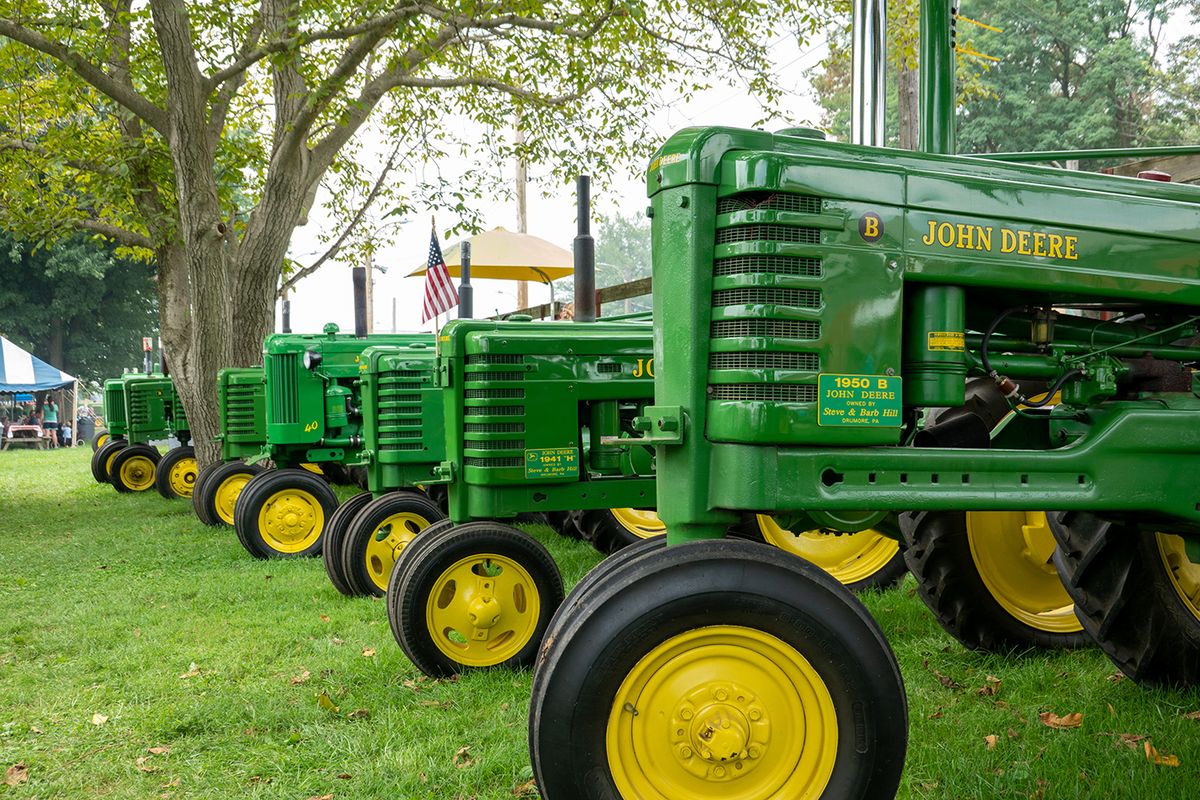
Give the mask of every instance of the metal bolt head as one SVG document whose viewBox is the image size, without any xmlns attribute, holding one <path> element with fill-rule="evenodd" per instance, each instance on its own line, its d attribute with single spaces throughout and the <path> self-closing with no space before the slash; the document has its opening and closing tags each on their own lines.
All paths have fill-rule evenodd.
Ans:
<svg viewBox="0 0 1200 800">
<path fill-rule="evenodd" d="M 679 752 L 681 757 L 687 759 L 692 758 L 694 752 L 690 746 L 685 745 L 681 747 Z"/>
<path fill-rule="evenodd" d="M 756 746 L 751 746 L 748 750 L 748 757 L 752 759 L 756 759 L 760 757 L 761 753 L 760 749 Z"/>
<path fill-rule="evenodd" d="M 728 697 L 728 692 L 724 689 L 717 689 L 714 694 L 715 698 L 720 701 L 725 701 Z"/>
<path fill-rule="evenodd" d="M 758 721 L 762 716 L 761 710 L 756 708 L 751 708 L 748 714 L 749 718 L 753 721 Z"/>
<path fill-rule="evenodd" d="M 899 262 L 895 259 L 889 259 L 887 262 L 887 267 L 890 271 L 894 271 L 899 269 Z"/>
<path fill-rule="evenodd" d="M 693 711 L 689 708 L 685 708 L 681 710 L 680 715 L 684 720 L 688 720 L 692 719 L 693 715 Z"/>
</svg>

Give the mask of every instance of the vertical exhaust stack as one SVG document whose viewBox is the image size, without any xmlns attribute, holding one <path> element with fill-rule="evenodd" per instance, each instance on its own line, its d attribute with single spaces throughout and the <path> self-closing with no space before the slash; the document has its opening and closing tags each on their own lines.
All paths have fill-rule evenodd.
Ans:
<svg viewBox="0 0 1200 800">
<path fill-rule="evenodd" d="M 366 303 L 366 282 L 368 278 L 365 267 L 357 266 L 352 269 L 354 300 L 355 328 L 355 336 L 359 338 L 365 338 L 367 334 Z"/>
<path fill-rule="evenodd" d="M 580 175 L 577 179 L 577 234 L 574 241 L 575 320 L 581 322 L 594 322 L 597 315 L 595 277 L 595 242 L 590 233 L 590 176 Z"/>
<path fill-rule="evenodd" d="M 956 154 L 955 115 L 956 101 L 955 80 L 956 8 L 950 0 L 920 0 L 920 150 L 925 153 Z"/>
<path fill-rule="evenodd" d="M 886 97 L 886 0 L 853 0 L 852 38 L 851 144 L 881 146 L 885 143 Z"/>
<path fill-rule="evenodd" d="M 291 309 L 291 301 L 285 298 L 282 302 L 282 309 L 281 313 L 282 321 L 282 333 L 289 334 L 292 332 L 291 327 L 290 313 Z"/>
<path fill-rule="evenodd" d="M 473 290 L 470 273 L 471 265 L 471 241 L 463 241 L 460 246 L 460 283 L 458 292 L 459 296 L 459 319 L 473 319 Z"/>
</svg>

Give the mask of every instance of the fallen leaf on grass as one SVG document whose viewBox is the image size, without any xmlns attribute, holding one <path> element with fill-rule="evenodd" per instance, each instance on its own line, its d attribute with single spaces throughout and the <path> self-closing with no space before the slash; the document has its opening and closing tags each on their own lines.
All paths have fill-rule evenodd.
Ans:
<svg viewBox="0 0 1200 800">
<path fill-rule="evenodd" d="M 311 796 L 306 800 L 333 800 L 334 796 L 333 792 L 324 795 L 316 796 Z"/>
<path fill-rule="evenodd" d="M 140 756 L 135 760 L 136 768 L 140 771 L 150 773 L 157 771 L 157 767 L 150 763 L 150 756 Z"/>
<path fill-rule="evenodd" d="M 300 674 L 293 677 L 289 680 L 290 685 L 294 686 L 303 684 L 309 680 L 311 676 L 311 674 L 307 669 Z"/>
<path fill-rule="evenodd" d="M 519 798 L 535 798 L 540 796 L 536 784 L 535 780 L 532 778 L 515 786 L 512 791 L 513 796 Z"/>
<path fill-rule="evenodd" d="M 418 703 L 424 707 L 437 708 L 442 709 L 451 707 L 452 703 L 449 701 L 423 700 Z"/>
<path fill-rule="evenodd" d="M 1125 680 L 1126 676 L 1122 673 L 1118 672 L 1107 676 L 1107 680 L 1112 683 L 1118 683 Z"/>
<path fill-rule="evenodd" d="M 1138 750 L 1138 744 L 1148 737 L 1144 735 L 1122 733 L 1118 735 L 1118 744 L 1122 744 L 1132 750 Z"/>
<path fill-rule="evenodd" d="M 335 704 L 326 692 L 323 691 L 317 696 L 317 700 L 319 707 L 332 713 L 339 713 L 340 711 L 339 707 Z"/>
<path fill-rule="evenodd" d="M 930 667 L 928 659 L 924 659 L 923 662 L 924 667 L 933 674 L 944 687 L 953 690 L 958 690 L 962 688 L 961 684 L 948 676 L 945 675 L 938 670 Z"/>
<path fill-rule="evenodd" d="M 364 647 L 362 651 L 362 656 L 368 658 L 376 656 L 376 650 L 372 648 L 368 647 Z"/>
<path fill-rule="evenodd" d="M 251 784 L 268 784 L 273 781 L 273 777 L 263 777 L 256 775 L 250 778 L 248 782 Z"/>
<path fill-rule="evenodd" d="M 1056 729 L 1068 729 L 1081 727 L 1082 719 L 1082 714 L 1078 712 L 1066 714 L 1065 716 L 1060 716 L 1053 712 L 1042 712 L 1039 716 L 1040 720 L 1045 726 Z"/>
<path fill-rule="evenodd" d="M 91 723 L 96 726 L 100 726 L 105 724 L 108 721 L 109 717 L 98 712 L 93 714 L 91 718 Z"/>
<path fill-rule="evenodd" d="M 347 716 L 348 719 L 370 719 L 370 711 L 364 707 L 350 712 Z"/>
<path fill-rule="evenodd" d="M 28 781 L 28 770 L 25 764 L 22 762 L 10 766 L 6 771 L 5 782 L 8 786 L 13 787 Z"/>
<path fill-rule="evenodd" d="M 163 784 L 161 788 L 166 789 L 179 788 L 181 785 L 181 779 L 178 777 L 176 777 L 167 782 L 168 783 Z M 161 796 L 166 797 L 170 796 L 166 792 Z"/>
<path fill-rule="evenodd" d="M 993 734 L 989 734 L 984 737 L 985 742 L 987 750 L 991 751 L 995 749 L 997 745 L 998 741 L 998 736 Z"/>
<path fill-rule="evenodd" d="M 1148 741 L 1144 741 L 1144 751 L 1147 761 L 1158 766 L 1179 767 L 1181 762 L 1178 756 L 1173 754 L 1162 754 Z"/>
<path fill-rule="evenodd" d="M 320 621 L 328 623 L 330 621 L 330 617 L 328 615 L 324 614 L 320 614 L 319 617 Z"/>
<path fill-rule="evenodd" d="M 188 679 L 199 676 L 201 673 L 200 669 L 197 663 L 193 662 L 189 666 L 189 670 L 178 677 L 181 679 Z"/>
<path fill-rule="evenodd" d="M 476 763 L 476 759 L 470 756 L 470 745 L 460 747 L 455 753 L 453 760 L 454 766 L 459 769 L 465 769 L 471 767 Z"/>
<path fill-rule="evenodd" d="M 1013 739 L 1013 740 L 1017 739 L 1019 735 L 1017 731 L 1010 727 L 1007 731 L 1007 735 L 1009 739 Z"/>
<path fill-rule="evenodd" d="M 1184 718 L 1192 720 L 1200 720 L 1200 710 L 1190 712 L 1183 714 Z"/>
<path fill-rule="evenodd" d="M 148 748 L 148 753 L 155 755 L 165 755 L 171 753 L 171 748 L 166 746 L 156 746 Z"/>
<path fill-rule="evenodd" d="M 352 779 L 352 775 L 348 773 L 342 773 L 335 776 L 339 779 L 343 780 L 347 780 Z"/>
<path fill-rule="evenodd" d="M 985 685 L 978 690 L 978 696 L 988 697 L 997 695 L 1001 687 L 1002 681 L 994 675 L 987 675 L 985 679 Z"/>
</svg>

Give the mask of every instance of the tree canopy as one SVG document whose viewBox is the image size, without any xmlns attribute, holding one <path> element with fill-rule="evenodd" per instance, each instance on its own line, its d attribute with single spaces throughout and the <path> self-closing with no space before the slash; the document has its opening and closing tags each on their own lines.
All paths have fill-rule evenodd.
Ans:
<svg viewBox="0 0 1200 800">
<path fill-rule="evenodd" d="M 960 153 L 1169 144 L 1192 140 L 1200 130 L 1200 81 L 1195 59 L 1200 41 L 1196 36 L 1177 37 L 1173 43 L 1165 35 L 1171 20 L 1198 19 L 1199 4 L 1182 0 L 1060 0 L 1040 4 L 1025 0 L 971 0 L 961 4 L 960 13 L 997 31 L 960 19 L 958 27 L 961 52 L 958 57 L 959 102 L 957 143 Z M 894 136 L 903 107 L 896 95 L 898 69 L 909 59 L 915 67 L 917 30 L 914 0 L 901 0 L 890 30 L 889 129 Z M 837 134 L 848 129 L 849 51 L 844 47 L 834 49 L 815 88 L 825 112 L 825 124 Z"/>
<path fill-rule="evenodd" d="M 301 0 L 146 0 L 0 0 L 0 61 L 7 78 L 0 101 L 0 224 L 34 241 L 51 240 L 77 228 L 96 232 L 156 258 L 162 337 L 196 432 L 202 461 L 216 456 L 215 372 L 221 367 L 254 362 L 271 323 L 276 292 L 293 228 L 307 220 L 319 188 L 328 188 L 334 215 L 351 223 L 365 195 L 388 202 L 397 213 L 425 204 L 469 226 L 475 197 L 496 191 L 513 156 L 548 167 L 554 181 L 584 170 L 600 176 L 653 150 L 646 109 L 665 97 L 686 98 L 718 77 L 735 76 L 769 107 L 781 96 L 766 43 L 788 30 L 801 38 L 818 30 L 830 1 L 708 0 L 521 0 L 517 2 L 386 0 L 305 2 Z M 378 166 L 358 158 L 369 137 L 396 144 L 397 170 L 411 177 L 416 191 L 401 195 L 392 185 L 376 189 Z M 450 155 L 474 160 L 479 168 L 448 177 L 441 162 Z M 515 118 L 524 134 L 519 144 L 505 134 Z"/>
<path fill-rule="evenodd" d="M 29 244 L 0 233 L 0 332 L 47 362 L 83 380 L 97 382 L 121 373 L 125 367 L 141 367 L 141 337 L 157 335 L 157 309 L 152 266 L 143 261 L 119 258 L 113 248 L 78 233 L 49 249 L 35 249 Z"/>
</svg>

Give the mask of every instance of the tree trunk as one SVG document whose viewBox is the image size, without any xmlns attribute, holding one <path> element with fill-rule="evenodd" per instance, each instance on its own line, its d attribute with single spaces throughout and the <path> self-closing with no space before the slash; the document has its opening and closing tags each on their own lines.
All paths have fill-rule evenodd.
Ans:
<svg viewBox="0 0 1200 800">
<path fill-rule="evenodd" d="M 897 82 L 899 129 L 899 149 L 916 150 L 919 145 L 919 73 L 917 67 L 903 65 L 898 69 Z"/>
</svg>

